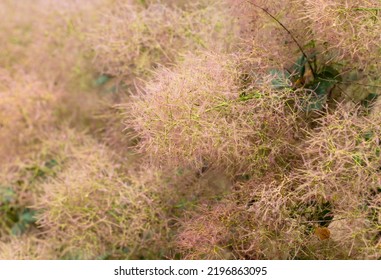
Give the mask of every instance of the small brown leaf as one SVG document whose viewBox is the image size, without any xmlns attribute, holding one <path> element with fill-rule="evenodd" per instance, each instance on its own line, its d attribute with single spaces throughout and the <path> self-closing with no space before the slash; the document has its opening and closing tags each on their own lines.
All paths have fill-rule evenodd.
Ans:
<svg viewBox="0 0 381 280">
<path fill-rule="evenodd" d="M 317 227 L 315 230 L 315 235 L 319 237 L 320 240 L 325 240 L 330 238 L 330 232 L 328 228 L 324 227 Z"/>
</svg>

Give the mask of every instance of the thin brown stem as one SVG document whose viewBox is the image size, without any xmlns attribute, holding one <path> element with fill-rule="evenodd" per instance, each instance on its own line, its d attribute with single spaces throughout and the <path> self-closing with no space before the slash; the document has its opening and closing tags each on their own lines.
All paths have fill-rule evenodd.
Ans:
<svg viewBox="0 0 381 280">
<path fill-rule="evenodd" d="M 299 49 L 302 53 L 304 57 L 305 57 L 313 75 L 314 79 L 316 78 L 316 74 L 314 69 L 312 66 L 308 57 L 304 51 L 302 47 L 296 39 L 289 29 L 266 9 L 250 1 L 247 2 L 249 3 L 259 9 L 260 9 L 273 19 L 287 32 L 298 47 Z"/>
</svg>

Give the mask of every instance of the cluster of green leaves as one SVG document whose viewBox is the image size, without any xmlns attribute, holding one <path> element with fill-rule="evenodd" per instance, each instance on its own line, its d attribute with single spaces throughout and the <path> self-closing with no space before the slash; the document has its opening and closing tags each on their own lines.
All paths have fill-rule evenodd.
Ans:
<svg viewBox="0 0 381 280">
<path fill-rule="evenodd" d="M 334 218 L 333 207 L 332 203 L 328 200 L 320 199 L 313 199 L 308 202 L 301 202 L 295 205 L 295 207 L 291 209 L 291 217 L 296 218 L 300 218 L 302 222 L 306 224 L 306 234 L 311 234 L 314 228 L 318 227 L 328 227 Z"/>
<path fill-rule="evenodd" d="M 49 176 L 52 176 L 56 174 L 56 168 L 57 168 L 59 164 L 56 159 L 51 159 L 47 161 L 42 165 L 41 165 L 36 164 L 25 167 L 27 168 L 24 169 L 32 175 L 30 180 L 35 180 L 41 178 L 45 178 Z"/>
<path fill-rule="evenodd" d="M 302 88 L 305 95 L 301 97 L 302 110 L 307 113 L 314 111 L 318 111 L 323 109 L 329 100 L 332 91 L 338 84 L 342 83 L 342 76 L 335 65 L 324 65 L 320 67 L 317 67 L 316 54 L 311 55 L 311 57 L 306 57 L 303 53 L 294 64 L 291 70 L 287 70 L 271 69 L 269 73 L 272 77 L 271 83 L 273 88 L 277 90 L 289 89 L 290 90 L 296 90 Z M 375 93 L 370 93 L 360 103 L 365 109 L 369 110 L 379 96 Z M 355 83 L 355 79 L 352 79 L 346 84 Z"/>
<path fill-rule="evenodd" d="M 19 236 L 25 232 L 30 226 L 36 222 L 36 217 L 35 219 L 36 211 L 29 208 L 21 206 L 17 204 L 17 194 L 13 188 L 9 186 L 0 185 L 0 226 L 1 230 L 11 231 L 10 232 L 12 235 Z"/>
<path fill-rule="evenodd" d="M 30 227 L 35 225 L 37 212 L 29 205 L 25 205 L 21 201 L 20 197 L 22 192 L 23 186 L 27 185 L 30 186 L 47 178 L 55 175 L 59 166 L 58 160 L 50 159 L 42 165 L 35 164 L 27 166 L 21 170 L 20 177 L 23 177 L 10 184 L 0 184 L 0 234 L 10 234 L 15 236 L 19 236 L 25 233 Z"/>
</svg>

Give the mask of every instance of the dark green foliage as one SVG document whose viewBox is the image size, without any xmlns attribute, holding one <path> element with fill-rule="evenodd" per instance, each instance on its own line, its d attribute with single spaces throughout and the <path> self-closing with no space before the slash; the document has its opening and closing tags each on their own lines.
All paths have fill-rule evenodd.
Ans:
<svg viewBox="0 0 381 280">
<path fill-rule="evenodd" d="M 23 200 L 26 194 L 24 192 L 24 187 L 29 187 L 29 188 L 47 178 L 55 175 L 60 165 L 56 159 L 49 159 L 42 164 L 34 163 L 20 170 L 19 178 L 13 182 L 10 182 L 10 186 L 0 184 L 0 235 L 7 233 L 17 236 L 24 234 L 36 221 L 36 211 L 30 208 L 29 202 Z"/>
<path fill-rule="evenodd" d="M 18 214 L 17 222 L 12 226 L 12 227 L 11 231 L 13 235 L 19 236 L 23 234 L 32 224 L 36 222 L 36 212 L 33 210 L 27 208 Z"/>
<path fill-rule="evenodd" d="M 56 170 L 59 166 L 59 164 L 55 159 L 51 159 L 47 161 L 42 165 L 35 164 L 30 166 L 26 167 L 26 171 L 31 172 L 32 176 L 31 180 L 42 179 L 56 174 Z"/>
<path fill-rule="evenodd" d="M 111 78 L 111 76 L 103 74 L 101 75 L 96 79 L 94 83 L 96 87 L 97 85 L 98 87 L 103 85 L 107 83 Z"/>
<path fill-rule="evenodd" d="M 307 203 L 304 202 L 296 206 L 292 211 L 293 215 L 292 216 L 296 219 L 300 219 L 301 222 L 306 224 L 307 228 L 307 233 L 310 234 L 316 226 L 324 227 L 328 227 L 332 221 L 334 217 L 333 210 L 333 204 L 329 201 L 322 201 L 312 200 Z"/>
<path fill-rule="evenodd" d="M 307 61 L 304 55 L 301 55 L 296 62 L 293 67 L 293 69 L 297 75 L 297 77 L 302 77 L 304 76 L 306 67 L 305 66 Z"/>
<path fill-rule="evenodd" d="M 367 109 L 369 109 L 373 106 L 379 95 L 375 93 L 370 93 L 366 98 L 361 101 L 361 105 L 365 107 Z"/>
<path fill-rule="evenodd" d="M 35 211 L 28 208 L 18 205 L 17 200 L 17 194 L 12 187 L 5 187 L 0 185 L 0 233 L 4 231 L 6 232 L 10 231 L 14 235 L 18 236 L 22 234 L 36 221 L 35 216 Z"/>
<path fill-rule="evenodd" d="M 273 80 L 272 78 L 271 83 L 274 89 L 280 89 L 289 88 L 291 83 L 290 80 L 290 74 L 285 71 L 280 70 L 276 69 L 272 69 L 271 71 L 270 69 L 270 73 L 273 77 Z"/>
<path fill-rule="evenodd" d="M 0 205 L 4 205 L 10 203 L 12 203 L 15 199 L 16 198 L 16 194 L 12 188 L 11 187 L 1 186 L 0 184 Z"/>
<path fill-rule="evenodd" d="M 339 72 L 332 66 L 325 66 L 319 71 L 317 71 L 316 60 L 316 55 L 311 55 L 310 64 L 304 55 L 301 55 L 295 63 L 290 71 L 275 69 L 270 70 L 270 73 L 273 77 L 271 83 L 274 89 L 291 89 L 295 90 L 301 87 L 305 90 L 306 95 L 301 99 L 302 109 L 306 113 L 313 111 L 322 110 L 330 96 L 330 93 L 336 84 L 342 80 Z M 307 63 L 315 69 L 307 69 Z"/>
</svg>

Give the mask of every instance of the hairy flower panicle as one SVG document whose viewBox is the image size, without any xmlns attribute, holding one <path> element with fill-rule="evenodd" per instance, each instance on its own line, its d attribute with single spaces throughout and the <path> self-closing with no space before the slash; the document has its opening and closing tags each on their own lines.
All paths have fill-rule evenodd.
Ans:
<svg viewBox="0 0 381 280">
<path fill-rule="evenodd" d="M 190 165 L 198 169 L 207 164 L 223 168 L 234 174 L 247 171 L 266 169 L 271 163 L 270 158 L 274 159 L 288 153 L 292 143 L 292 126 L 288 127 L 289 123 L 294 117 L 290 112 L 288 116 L 285 107 L 286 94 L 272 90 L 265 82 L 261 93 L 261 84 L 257 92 L 250 93 L 246 99 L 240 95 L 238 84 L 238 67 L 231 56 L 208 53 L 202 53 L 198 55 L 188 55 L 182 63 L 173 70 L 164 68 L 158 71 L 155 78 L 145 86 L 145 91 L 134 98 L 133 102 L 127 105 L 126 109 L 127 117 L 126 124 L 134 129 L 141 140 L 138 145 L 140 151 L 150 154 L 154 162 L 166 162 L 172 165 Z"/>
</svg>

